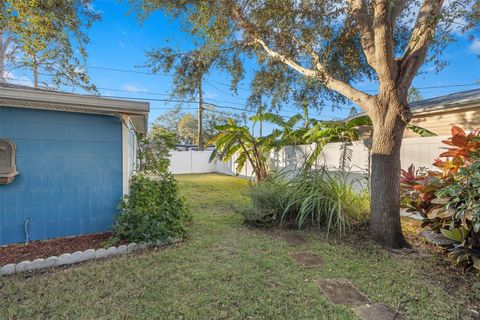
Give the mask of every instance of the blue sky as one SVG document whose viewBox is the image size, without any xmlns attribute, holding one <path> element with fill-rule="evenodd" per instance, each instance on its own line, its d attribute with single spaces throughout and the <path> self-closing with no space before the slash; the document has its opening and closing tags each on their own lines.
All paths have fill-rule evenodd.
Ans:
<svg viewBox="0 0 480 320">
<path fill-rule="evenodd" d="M 146 62 L 144 52 L 149 49 L 169 45 L 179 50 L 187 50 L 192 48 L 190 37 L 179 30 L 178 25 L 158 11 L 141 25 L 134 15 L 128 15 L 129 8 L 127 4 L 114 1 L 95 1 L 95 9 L 102 13 L 103 19 L 89 30 L 90 42 L 88 48 L 89 58 L 87 64 L 92 81 L 99 89 L 100 95 L 160 99 L 167 98 L 172 88 L 171 77 L 167 76 L 114 71 L 110 69 L 132 70 L 138 72 L 149 72 L 148 68 L 137 68 Z M 465 36 L 459 36 L 459 41 L 450 45 L 444 52 L 444 57 L 450 64 L 438 74 L 430 72 L 417 76 L 413 85 L 418 88 L 464 84 L 473 84 L 480 79 L 480 60 L 477 56 L 480 52 L 480 41 L 472 42 Z M 237 96 L 230 92 L 228 87 L 229 81 L 226 74 L 212 73 L 204 82 L 204 95 L 205 99 L 219 105 L 242 108 L 249 93 L 247 80 L 243 82 Z M 426 89 L 421 89 L 422 97 L 427 98 L 470 89 L 480 88 L 480 85 L 472 86 Z M 347 109 L 332 110 L 326 107 L 319 116 L 316 111 L 312 111 L 313 117 L 326 119 L 341 118 L 349 114 Z M 177 104 L 151 101 L 150 122 L 168 109 L 174 108 Z M 358 85 L 358 89 L 375 90 L 376 84 L 366 82 Z M 15 78 L 30 79 L 30 73 L 16 70 L 14 74 Z M 295 114 L 297 110 L 286 108 L 279 113 L 287 116 Z M 185 111 L 195 112 L 196 105 L 182 104 Z M 72 88 L 64 87 L 64 91 L 72 91 Z M 74 92 L 83 92 L 77 88 Z"/>
</svg>

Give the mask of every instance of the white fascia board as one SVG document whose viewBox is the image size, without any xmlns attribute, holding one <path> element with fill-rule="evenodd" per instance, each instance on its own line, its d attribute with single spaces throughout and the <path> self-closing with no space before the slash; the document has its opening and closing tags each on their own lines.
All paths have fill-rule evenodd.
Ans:
<svg viewBox="0 0 480 320">
<path fill-rule="evenodd" d="M 111 99 L 89 95 L 85 95 L 30 89 L 8 88 L 0 87 L 0 100 L 7 105 L 11 101 L 13 107 L 17 107 L 32 108 L 50 110 L 47 106 L 52 106 L 57 110 L 61 111 L 89 113 L 108 113 L 113 115 L 124 114 L 134 117 L 133 121 L 137 124 L 136 129 L 139 132 L 145 134 L 148 129 L 148 125 L 147 121 L 150 108 L 149 103 L 136 101 Z"/>
<path fill-rule="evenodd" d="M 60 105 L 73 106 L 102 110 L 106 110 L 134 114 L 148 114 L 149 110 L 149 103 L 145 102 L 125 100 L 105 98 L 92 95 L 85 95 L 57 92 L 11 88 L 0 88 L 0 98 L 21 101 L 25 101 L 56 104 Z"/>
</svg>

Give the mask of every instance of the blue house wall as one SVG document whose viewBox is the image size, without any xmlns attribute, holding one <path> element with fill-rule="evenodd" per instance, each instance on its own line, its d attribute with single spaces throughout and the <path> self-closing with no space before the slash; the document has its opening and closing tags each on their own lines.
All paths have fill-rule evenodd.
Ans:
<svg viewBox="0 0 480 320">
<path fill-rule="evenodd" d="M 100 115 L 16 108 L 0 106 L 0 138 L 10 139 L 17 146 L 16 163 L 19 174 L 11 184 L 0 186 L 0 245 L 25 241 L 25 220 L 29 219 L 30 240 L 35 240 L 99 232 L 110 230 L 114 216 L 118 213 L 117 206 L 122 195 L 122 123 L 117 117 Z"/>
</svg>

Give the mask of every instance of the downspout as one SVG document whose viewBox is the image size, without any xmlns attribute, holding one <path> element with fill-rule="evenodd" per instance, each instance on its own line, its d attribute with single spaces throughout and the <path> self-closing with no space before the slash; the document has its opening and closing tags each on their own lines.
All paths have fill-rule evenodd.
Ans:
<svg viewBox="0 0 480 320">
<path fill-rule="evenodd" d="M 30 233 L 29 231 L 30 219 L 28 216 L 25 220 L 24 225 L 25 240 L 25 244 L 29 244 L 30 240 Z"/>
</svg>

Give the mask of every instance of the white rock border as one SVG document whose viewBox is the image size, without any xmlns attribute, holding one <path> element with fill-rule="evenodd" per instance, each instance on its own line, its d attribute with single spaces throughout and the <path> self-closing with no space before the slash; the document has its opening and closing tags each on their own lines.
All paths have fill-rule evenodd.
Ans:
<svg viewBox="0 0 480 320">
<path fill-rule="evenodd" d="M 45 259 L 41 258 L 36 259 L 33 261 L 23 261 L 16 264 L 9 264 L 5 265 L 0 268 L 0 276 L 8 275 L 22 272 L 42 269 L 73 264 L 93 260 L 108 258 L 113 256 L 133 253 L 133 252 L 145 250 L 149 247 L 158 247 L 176 243 L 183 241 L 183 238 L 174 238 L 166 241 L 159 240 L 146 243 L 130 243 L 127 245 L 121 245 L 117 247 L 111 247 L 107 249 L 103 248 L 97 249 L 89 249 L 85 251 L 79 251 L 72 253 L 66 253 L 59 256 L 53 256 Z"/>
</svg>

